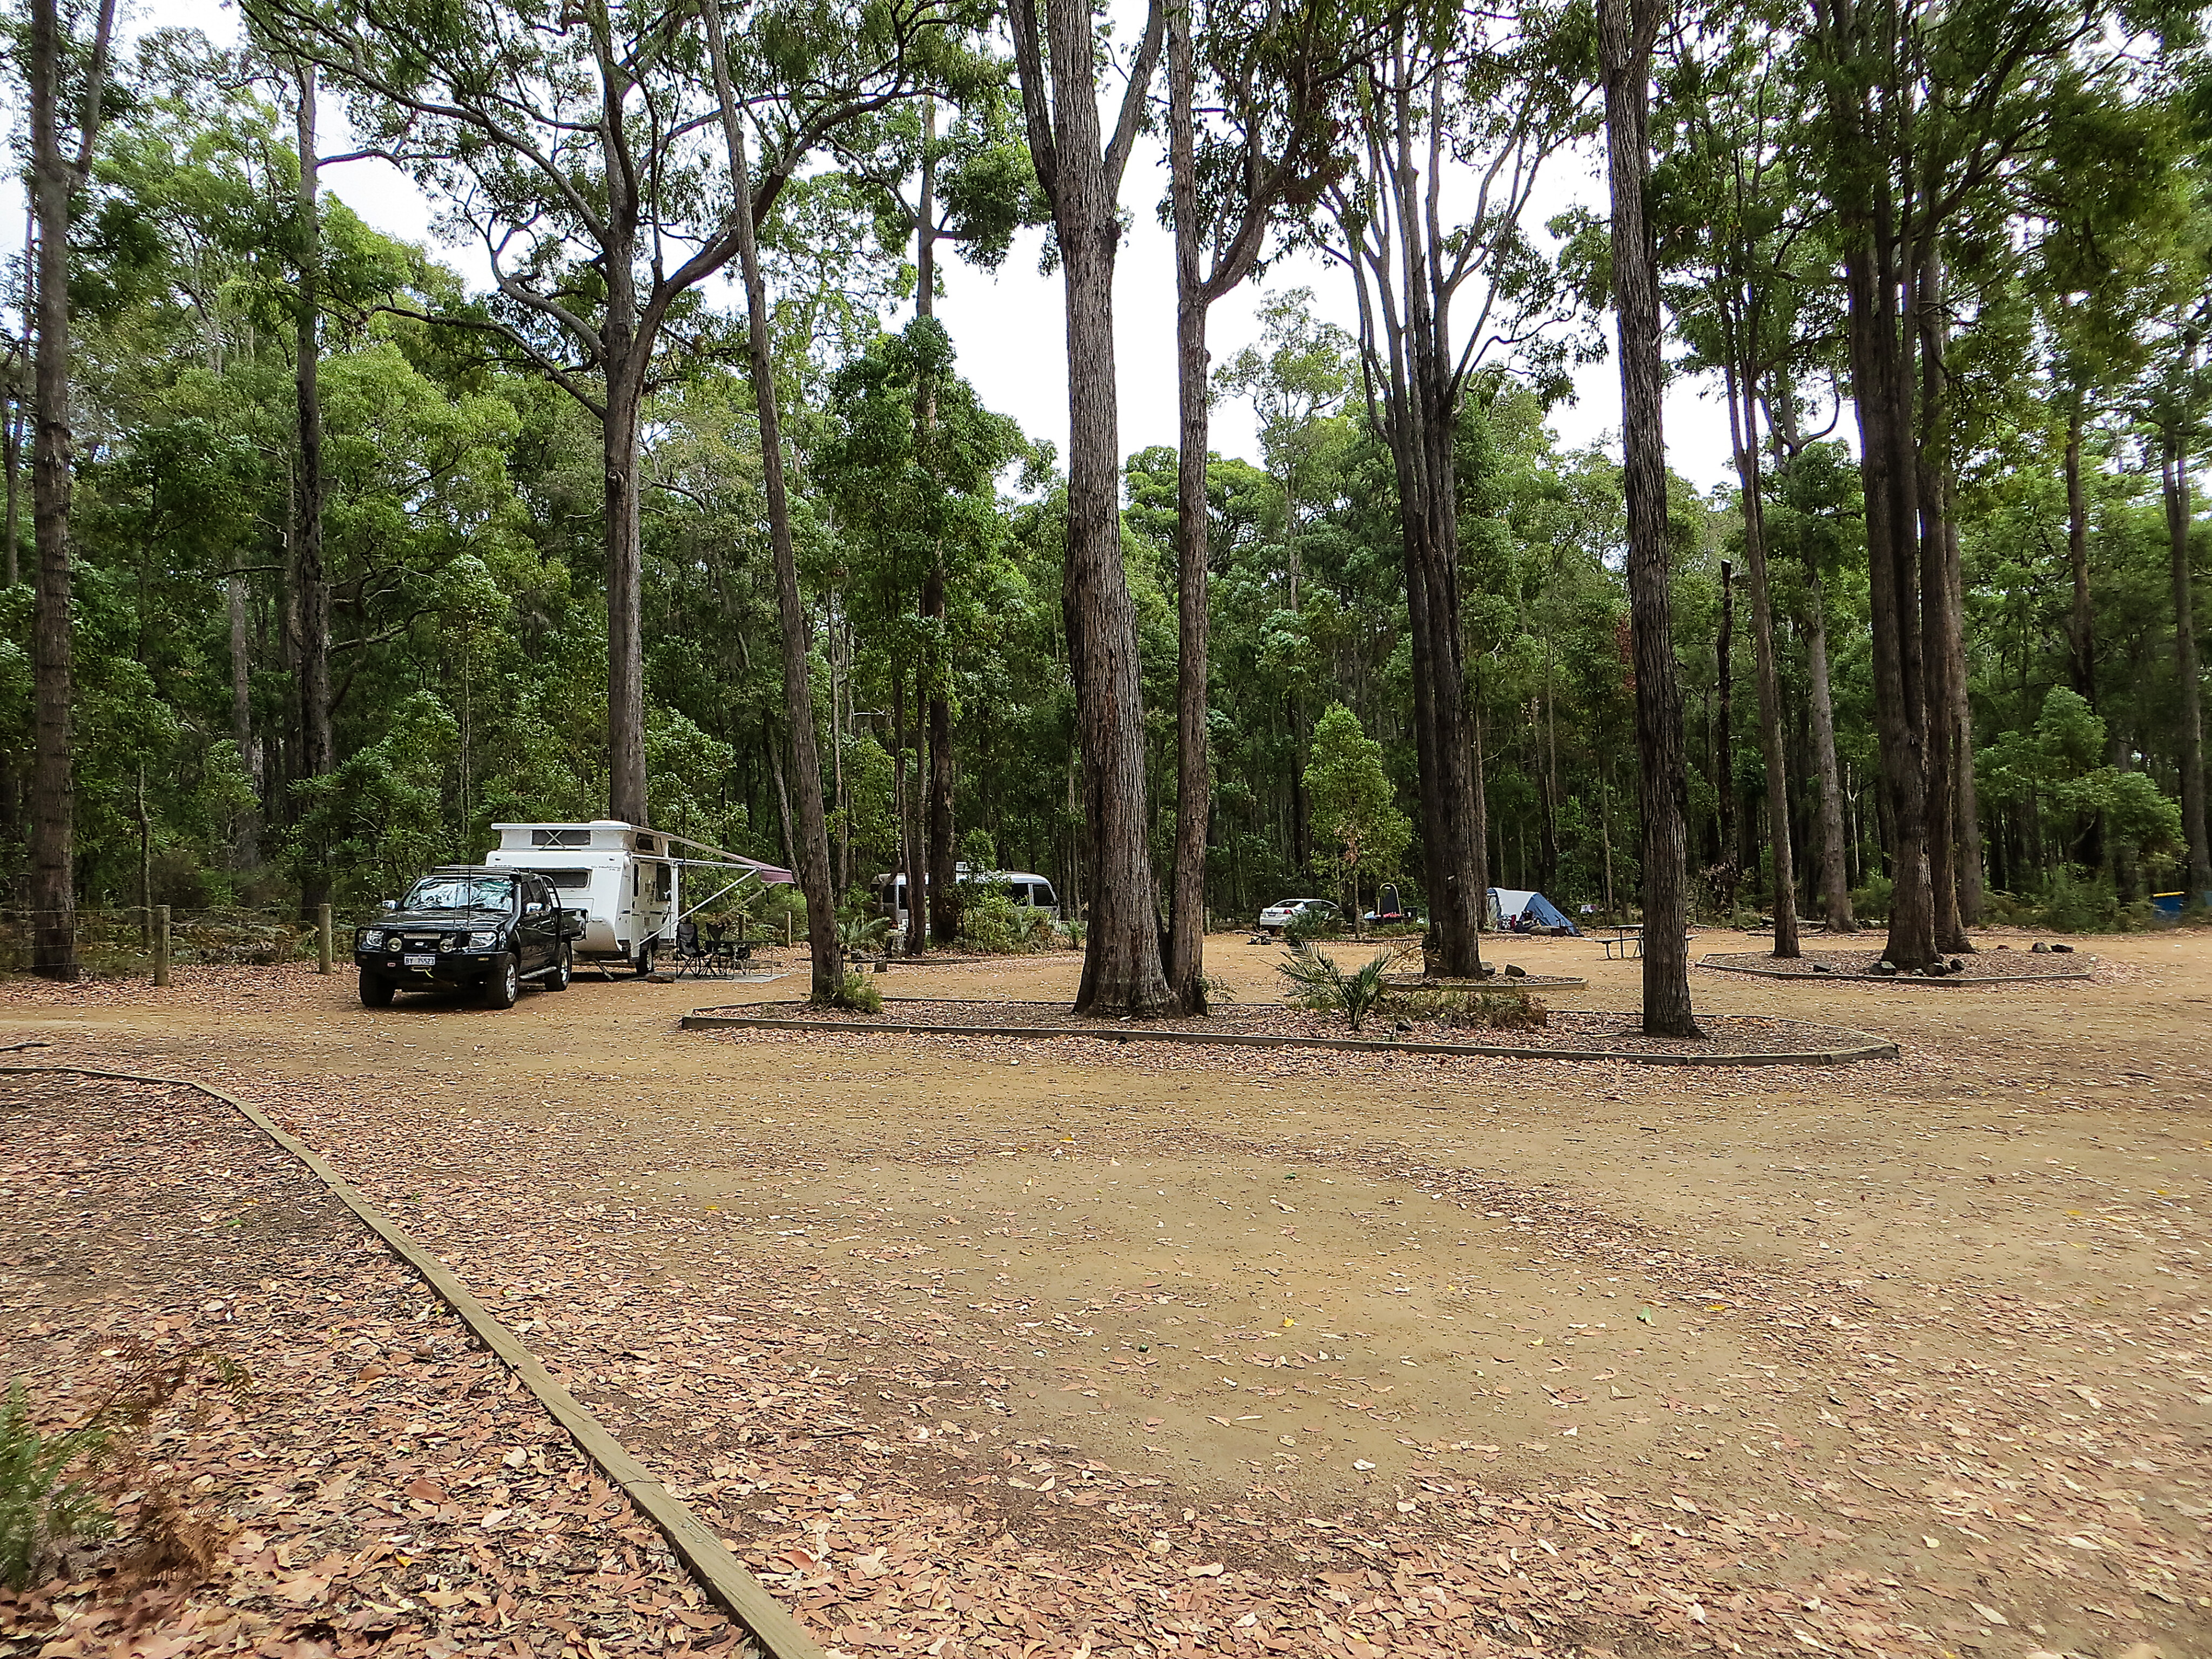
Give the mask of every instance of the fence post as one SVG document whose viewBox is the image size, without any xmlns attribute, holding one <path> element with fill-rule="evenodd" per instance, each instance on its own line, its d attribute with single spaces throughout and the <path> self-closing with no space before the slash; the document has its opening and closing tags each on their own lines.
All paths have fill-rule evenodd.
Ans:
<svg viewBox="0 0 2212 1659">
<path fill-rule="evenodd" d="M 155 907 L 153 983 L 157 988 L 170 986 L 171 907 L 165 904 Z"/>
<path fill-rule="evenodd" d="M 317 915 L 318 972 L 327 975 L 333 971 L 332 927 L 332 907 L 328 902 L 319 904 Z"/>
<path fill-rule="evenodd" d="M 787 949 L 793 943 L 793 919 L 790 911 L 787 909 L 784 918 L 785 945 Z"/>
</svg>

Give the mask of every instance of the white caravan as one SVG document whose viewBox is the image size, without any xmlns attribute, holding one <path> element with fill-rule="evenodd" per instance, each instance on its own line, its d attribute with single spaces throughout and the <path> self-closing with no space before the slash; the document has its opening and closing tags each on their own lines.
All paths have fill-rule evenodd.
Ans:
<svg viewBox="0 0 2212 1659">
<path fill-rule="evenodd" d="M 1033 872 L 1010 871 L 976 872 L 963 860 L 956 866 L 957 884 L 1004 884 L 1013 903 L 1042 911 L 1055 921 L 1059 914 L 1057 896 L 1048 878 Z M 907 882 L 903 872 L 878 874 L 872 884 L 875 912 L 891 920 L 895 935 L 907 926 Z"/>
<path fill-rule="evenodd" d="M 563 908 L 584 911 L 586 927 L 573 948 L 579 962 L 627 962 L 638 974 L 650 973 L 657 948 L 672 939 L 678 922 L 751 880 L 771 884 L 793 881 L 789 872 L 662 831 L 611 819 L 586 823 L 495 823 L 499 842 L 484 860 L 490 867 L 528 870 L 552 881 Z"/>
</svg>

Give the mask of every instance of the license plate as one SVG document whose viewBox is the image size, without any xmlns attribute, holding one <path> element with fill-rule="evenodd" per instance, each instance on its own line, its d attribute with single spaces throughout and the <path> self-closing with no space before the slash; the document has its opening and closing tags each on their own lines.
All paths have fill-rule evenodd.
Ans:
<svg viewBox="0 0 2212 1659">
<path fill-rule="evenodd" d="M 434 967 L 435 961 L 435 953 L 407 953 L 403 956 L 403 963 L 405 967 L 425 969 Z"/>
</svg>

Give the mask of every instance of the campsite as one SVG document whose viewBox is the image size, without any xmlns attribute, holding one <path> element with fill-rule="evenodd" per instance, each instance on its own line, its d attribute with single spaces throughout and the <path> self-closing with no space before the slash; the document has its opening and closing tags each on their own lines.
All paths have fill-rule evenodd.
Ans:
<svg viewBox="0 0 2212 1659">
<path fill-rule="evenodd" d="M 0 59 L 0 129 L 22 198 L 0 215 L 0 1659 L 2212 1659 L 2212 828 L 2204 736 L 2212 670 L 2212 2 L 1437 0 L 20 0 Z"/>
<path fill-rule="evenodd" d="M 2205 1103 L 2212 936 L 2094 939 L 2097 979 L 2062 993 L 1853 988 L 1851 1019 L 1896 1035 L 1900 1058 L 1835 1068 L 1722 1072 L 1315 1052 L 1249 1054 L 1109 1042 L 677 1030 L 700 1002 L 771 999 L 781 987 L 592 978 L 513 1010 L 373 1013 L 312 969 L 180 970 L 179 984 L 0 988 L 3 1040 L 50 1044 L 10 1058 L 208 1080 L 301 1137 L 460 1277 L 831 1651 L 1294 1652 L 1589 1653 L 1830 1648 L 1869 1653 L 2195 1652 L 2211 1629 L 2202 1531 Z M 9 1358 L 83 1352 L 131 1329 L 217 1344 L 264 1380 L 250 1407 L 222 1407 L 168 1451 L 180 1486 L 208 1482 L 240 1520 L 212 1577 L 143 1635 L 195 1632 L 208 1650 L 467 1650 L 532 1628 L 585 1650 L 722 1652 L 734 1632 L 657 1535 L 425 1294 L 249 1147 L 234 1112 L 150 1088 L 173 1138 L 132 1156 L 133 1114 L 84 1110 L 86 1080 L 63 1085 L 52 1157 L 13 1143 L 2 1184 L 40 1208 L 7 1224 Z M 1066 997 L 1076 957 L 898 969 L 900 995 Z M 1637 971 L 1581 939 L 1514 940 L 1530 972 L 1587 975 L 1589 1004 L 1632 1011 Z M 131 1652 L 115 1601 L 60 1596 L 81 1651 Z M 1752 1014 L 1795 1006 L 1790 987 L 1732 980 L 1700 1000 Z M 1278 953 L 1209 940 L 1251 998 Z M 158 1217 L 188 1252 L 137 1258 L 131 1234 Z M 90 1200 L 108 1221 L 43 1235 L 37 1218 Z M 306 1243 L 317 1251 L 305 1279 L 267 1270 Z"/>
</svg>

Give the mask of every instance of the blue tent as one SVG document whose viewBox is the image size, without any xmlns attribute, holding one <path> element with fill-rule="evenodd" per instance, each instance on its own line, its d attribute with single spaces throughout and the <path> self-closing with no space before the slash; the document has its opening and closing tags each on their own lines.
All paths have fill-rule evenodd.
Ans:
<svg viewBox="0 0 2212 1659">
<path fill-rule="evenodd" d="M 1503 931 L 1512 927 L 1516 919 L 1525 915 L 1534 927 L 1564 929 L 1570 933 L 1579 935 L 1579 930 L 1566 915 L 1538 891 L 1492 888 L 1489 891 L 1492 925 Z"/>
</svg>

